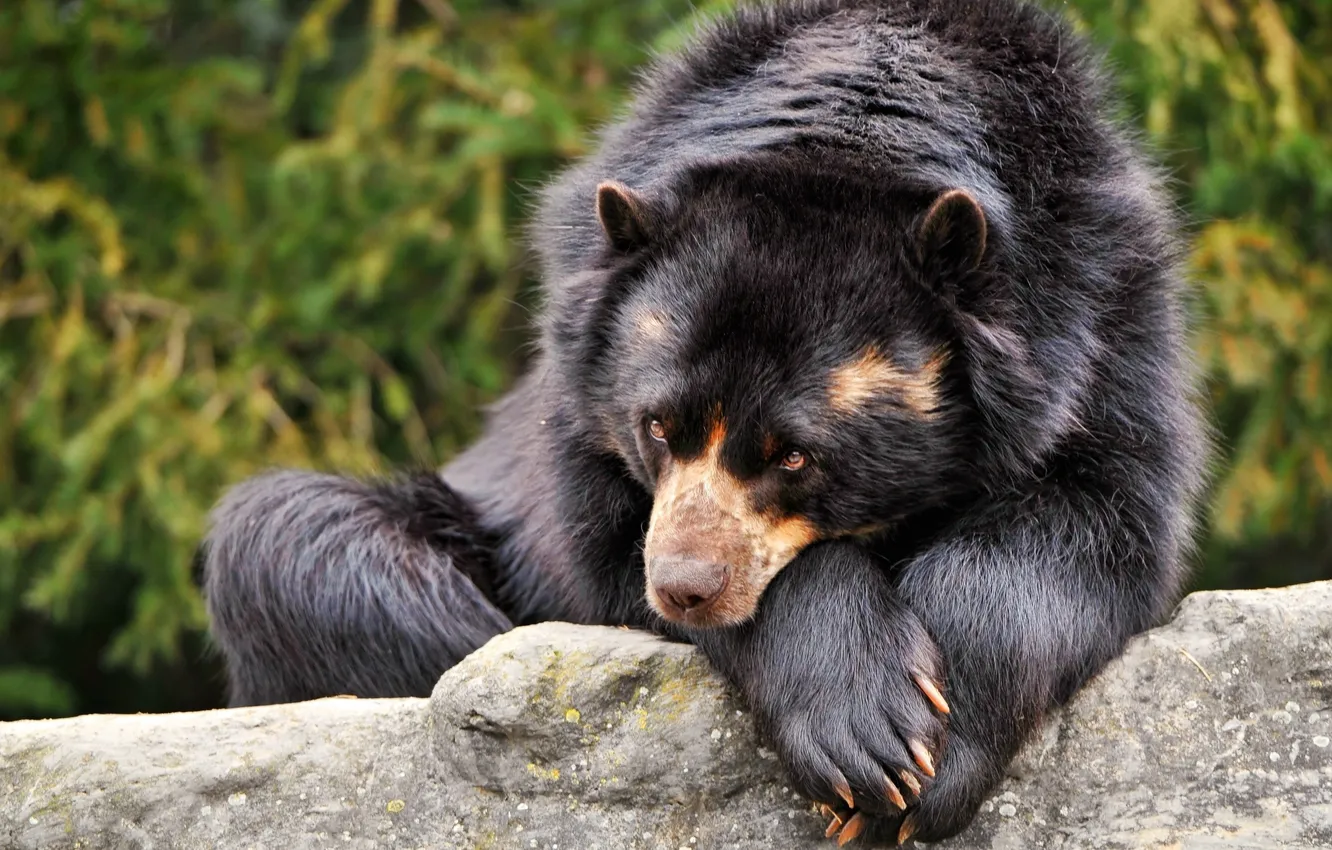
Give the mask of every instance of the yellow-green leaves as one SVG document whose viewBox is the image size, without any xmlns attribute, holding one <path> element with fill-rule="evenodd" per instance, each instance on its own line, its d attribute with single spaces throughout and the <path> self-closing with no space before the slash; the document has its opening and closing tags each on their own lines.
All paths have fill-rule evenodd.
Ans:
<svg viewBox="0 0 1332 850">
<path fill-rule="evenodd" d="M 0 709 L 76 711 L 77 652 L 55 652 L 51 642 L 76 640 L 84 625 L 120 617 L 117 627 L 87 632 L 106 668 L 198 664 L 181 648 L 206 625 L 190 567 L 209 509 L 225 487 L 269 466 L 286 465 L 364 473 L 406 463 L 439 465 L 475 435 L 482 406 L 506 386 L 528 334 L 528 283 L 518 236 L 532 188 L 583 147 L 586 133 L 610 114 L 655 33 L 690 16 L 688 2 L 509 4 L 404 0 L 318 0 L 309 4 L 184 2 L 158 0 L 0 1 L 0 627 Z M 47 696 L 25 701 L 4 683 L 39 683 Z M 53 659 L 51 671 L 5 666 L 27 658 Z"/>
<path fill-rule="evenodd" d="M 1081 0 L 1073 5 L 1113 52 L 1123 90 L 1176 176 L 1178 197 L 1195 227 L 1193 264 L 1200 287 L 1203 327 L 1198 348 L 1210 378 L 1210 396 L 1223 439 L 1212 508 L 1214 540 L 1203 583 L 1227 584 L 1231 569 L 1224 561 L 1234 548 L 1313 539 L 1332 514 L 1332 405 L 1332 181 L 1332 8 L 1325 3 L 1264 0 L 1180 0 L 1173 2 Z M 1244 581 L 1281 581 L 1279 564 L 1268 574 Z"/>
</svg>

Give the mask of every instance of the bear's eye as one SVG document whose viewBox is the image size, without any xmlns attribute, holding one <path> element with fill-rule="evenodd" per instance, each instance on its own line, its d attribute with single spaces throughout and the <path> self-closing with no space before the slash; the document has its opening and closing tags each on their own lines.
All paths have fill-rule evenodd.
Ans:
<svg viewBox="0 0 1332 850">
<path fill-rule="evenodd" d="M 654 419 L 650 421 L 648 428 L 649 433 L 655 441 L 664 442 L 666 438 L 666 430 L 663 424 L 659 421 Z"/>
<path fill-rule="evenodd" d="M 796 450 L 791 450 L 782 458 L 781 467 L 786 470 L 793 471 L 802 469 L 806 464 L 807 460 L 806 456 L 803 452 Z"/>
</svg>

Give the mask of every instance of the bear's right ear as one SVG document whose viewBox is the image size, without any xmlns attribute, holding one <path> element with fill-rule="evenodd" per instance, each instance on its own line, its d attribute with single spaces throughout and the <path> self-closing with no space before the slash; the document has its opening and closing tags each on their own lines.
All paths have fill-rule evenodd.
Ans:
<svg viewBox="0 0 1332 850">
<path fill-rule="evenodd" d="M 945 191 L 936 198 L 926 213 L 918 231 L 917 239 L 918 257 L 923 265 L 939 264 L 959 272 L 970 272 L 979 266 L 985 254 L 988 227 L 985 213 L 977 199 L 967 191 L 955 188 Z"/>
<path fill-rule="evenodd" d="M 597 186 L 596 210 L 598 219 L 613 248 L 620 253 L 630 253 L 646 246 L 648 242 L 648 230 L 646 204 L 643 196 L 619 181 L 605 181 Z"/>
</svg>

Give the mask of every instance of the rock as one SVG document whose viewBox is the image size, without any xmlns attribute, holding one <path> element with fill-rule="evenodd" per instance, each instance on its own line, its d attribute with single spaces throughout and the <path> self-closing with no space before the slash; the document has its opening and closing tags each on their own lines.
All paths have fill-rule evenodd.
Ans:
<svg viewBox="0 0 1332 850">
<path fill-rule="evenodd" d="M 1184 599 L 1171 623 L 1133 640 L 1125 654 L 1084 689 L 1065 710 L 1050 721 L 1010 769 L 1011 777 L 963 839 L 939 846 L 966 848 L 1255 848 L 1332 848 L 1332 748 L 1319 747 L 1316 739 L 1332 730 L 1332 581 L 1272 590 L 1198 593 Z M 1010 818 L 997 811 L 1006 804 L 1016 809 Z"/>
<path fill-rule="evenodd" d="M 432 695 L 433 744 L 439 779 L 456 790 L 453 813 L 463 821 L 458 846 L 601 848 L 700 848 L 794 846 L 809 833 L 812 807 L 792 793 L 774 756 L 756 743 L 749 714 L 728 693 L 702 656 L 688 645 L 667 643 L 641 632 L 550 624 L 503 634 L 443 676 Z"/>
<path fill-rule="evenodd" d="M 158 716 L 91 717 L 0 724 L 0 848 L 565 848 L 569 850 L 823 848 L 822 820 L 790 789 L 774 756 L 754 738 L 750 718 L 692 648 L 626 630 L 546 624 L 503 634 L 443 676 L 429 700 L 322 700 L 298 705 Z M 1276 590 L 1202 593 L 1187 598 L 1170 624 L 1144 635 L 1049 723 L 1012 766 L 1011 774 L 964 836 L 934 846 L 952 848 L 1332 848 L 1332 581 Z"/>
</svg>

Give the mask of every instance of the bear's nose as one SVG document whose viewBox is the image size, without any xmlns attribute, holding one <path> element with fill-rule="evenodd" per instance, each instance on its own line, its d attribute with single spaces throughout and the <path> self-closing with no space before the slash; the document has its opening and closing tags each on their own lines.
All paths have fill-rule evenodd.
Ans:
<svg viewBox="0 0 1332 850">
<path fill-rule="evenodd" d="M 727 581 L 727 572 L 724 566 L 694 559 L 662 557 L 653 559 L 650 566 L 654 589 L 660 600 L 674 613 L 683 614 L 705 607 L 716 599 L 725 588 Z"/>
</svg>

